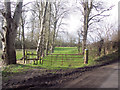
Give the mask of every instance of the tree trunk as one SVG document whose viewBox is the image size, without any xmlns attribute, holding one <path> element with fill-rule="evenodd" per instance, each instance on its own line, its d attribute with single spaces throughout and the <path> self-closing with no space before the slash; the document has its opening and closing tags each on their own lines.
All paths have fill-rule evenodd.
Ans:
<svg viewBox="0 0 120 90">
<path fill-rule="evenodd" d="M 43 34 L 42 47 L 41 51 L 42 55 L 42 59 L 45 55 L 45 31 Z"/>
<path fill-rule="evenodd" d="M 49 26 L 48 33 L 48 37 L 46 43 L 46 55 L 48 55 L 49 47 L 50 34 L 50 30 L 51 22 L 51 2 L 49 5 L 50 10 L 49 11 Z"/>
<path fill-rule="evenodd" d="M 16 57 L 15 44 L 15 38 L 12 32 L 10 33 L 7 32 L 6 34 L 6 38 L 4 44 L 4 46 L 5 44 L 3 53 L 4 59 L 4 63 L 7 65 L 12 64 L 16 64 Z"/>
<path fill-rule="evenodd" d="M 23 59 L 25 64 L 25 42 L 24 29 L 24 24 L 22 19 L 22 53 L 23 51 L 22 55 L 23 53 Z"/>
<path fill-rule="evenodd" d="M 87 38 L 88 26 L 88 18 L 86 14 L 84 17 L 84 27 L 83 36 L 82 49 L 84 55 L 84 51 L 86 48 L 86 42 Z"/>
<path fill-rule="evenodd" d="M 3 57 L 2 55 L 4 62 L 4 64 L 8 65 L 11 64 L 16 64 L 16 57 L 15 44 L 15 40 L 17 33 L 16 34 L 17 30 L 17 29 L 21 15 L 22 11 L 22 2 L 19 2 L 16 7 L 13 17 L 11 15 L 11 2 L 8 0 L 9 1 L 5 1 L 5 13 L 4 20 L 5 26 L 4 24 L 3 30 L 4 30 L 2 39 L 3 47 Z"/>
<path fill-rule="evenodd" d="M 84 9 L 84 20 L 83 24 L 84 24 L 83 32 L 83 36 L 82 49 L 83 55 L 84 53 L 85 48 L 86 50 L 86 44 L 88 31 L 89 25 L 88 26 L 89 22 L 89 17 L 92 7 L 92 0 L 89 8 L 88 0 L 87 0 L 83 2 L 85 3 L 83 5 Z"/>
<path fill-rule="evenodd" d="M 40 55 L 42 52 L 42 42 L 43 36 L 43 32 L 45 25 L 44 27 L 45 22 L 46 14 L 48 2 L 47 1 L 44 9 L 43 8 L 43 13 L 40 23 L 41 21 L 40 32 L 38 43 L 36 53 L 37 51 L 37 58 L 40 58 L 38 57 L 42 55 Z M 39 11 L 39 13 L 40 13 L 40 12 Z M 40 18 L 39 17 L 39 19 L 40 19 Z"/>
<path fill-rule="evenodd" d="M 54 53 L 55 42 L 55 38 L 56 30 L 57 21 L 55 20 L 54 24 L 54 28 L 52 40 L 51 51 L 51 53 Z"/>
<path fill-rule="evenodd" d="M 84 51 L 86 48 L 86 46 L 87 34 L 84 34 L 83 38 L 82 47 L 82 52 L 84 55 Z"/>
<path fill-rule="evenodd" d="M 79 36 L 78 43 L 78 53 L 80 53 L 80 38 Z"/>
</svg>

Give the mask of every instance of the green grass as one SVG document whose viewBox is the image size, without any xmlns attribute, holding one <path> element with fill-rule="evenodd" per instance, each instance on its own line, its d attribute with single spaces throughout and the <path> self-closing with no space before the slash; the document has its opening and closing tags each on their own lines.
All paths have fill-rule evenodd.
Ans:
<svg viewBox="0 0 120 90">
<path fill-rule="evenodd" d="M 77 48 L 78 47 L 56 47 L 54 53 L 55 54 L 77 54 L 78 53 Z"/>
<path fill-rule="evenodd" d="M 16 56 L 17 60 L 18 60 L 22 58 L 22 50 L 21 49 L 17 49 L 16 52 Z M 36 50 L 32 49 L 34 50 L 27 50 L 28 53 L 36 53 Z M 32 58 L 34 57 L 29 57 Z M 26 53 L 26 52 L 25 51 L 25 53 Z"/>
<path fill-rule="evenodd" d="M 3 68 L 2 74 L 3 76 L 7 76 L 17 73 L 24 73 L 22 72 L 27 71 L 33 69 L 39 68 L 41 67 L 34 66 L 34 67 L 30 65 L 16 64 L 11 64 L 13 65 L 9 65 Z"/>
<path fill-rule="evenodd" d="M 43 60 L 43 64 L 40 64 L 39 60 L 37 65 L 32 64 L 34 63 L 30 64 L 26 64 L 29 65 L 30 65 L 34 67 L 34 66 L 38 66 L 42 68 L 51 69 L 62 69 L 71 68 L 75 68 L 83 66 L 84 61 L 83 60 L 83 55 L 76 55 L 78 56 L 74 55 L 51 55 L 53 56 L 49 55 L 45 57 L 41 60 Z M 78 54 L 78 52 L 77 47 L 56 47 L 53 54 Z M 28 58 L 35 58 L 31 56 L 31 57 Z M 72 58 L 70 57 L 74 57 L 74 58 Z M 75 58 L 75 57 L 79 57 L 77 58 Z M 29 62 L 31 62 L 30 60 Z"/>
<path fill-rule="evenodd" d="M 81 57 L 79 58 L 75 58 L 77 59 L 73 58 L 73 60 L 70 55 L 68 56 L 66 56 L 70 58 L 65 58 L 67 57 L 65 56 L 59 56 L 57 57 L 59 59 L 56 59 L 56 57 L 54 57 L 52 57 L 52 59 L 51 58 L 51 56 L 49 55 L 47 56 L 43 59 L 43 61 L 44 59 L 43 64 L 40 64 L 34 65 L 32 61 L 32 64 L 26 64 L 24 65 L 20 64 L 14 65 L 10 65 L 4 68 L 3 72 L 4 74 L 6 73 L 10 74 L 8 73 L 14 73 L 23 72 L 30 69 L 34 68 L 38 68 L 53 69 L 61 69 L 74 68 L 78 67 L 83 66 L 83 55 L 77 56 L 73 56 L 76 57 Z M 76 54 L 78 53 L 77 48 L 78 47 L 56 47 L 54 53 L 52 54 Z M 20 50 L 16 50 L 16 54 L 17 60 L 21 61 L 18 59 L 22 58 L 22 51 Z M 31 52 L 35 53 L 35 50 L 30 50 L 32 51 L 28 50 L 31 51 L 28 53 L 33 53 Z M 62 64 L 62 58 L 64 59 Z M 35 58 L 31 56 L 31 57 L 28 58 Z M 51 64 L 51 60 L 52 60 L 52 63 Z M 70 60 L 65 60 L 68 59 Z M 40 63 L 39 61 L 38 63 Z"/>
<path fill-rule="evenodd" d="M 22 51 L 20 50 L 16 50 L 16 56 L 17 60 L 21 59 L 22 57 Z"/>
<path fill-rule="evenodd" d="M 52 70 L 50 69 L 66 69 L 77 68 L 82 67 L 95 65 L 97 64 L 106 62 L 112 60 L 118 56 L 116 56 L 117 54 L 116 52 L 105 56 L 99 57 L 95 59 L 95 55 L 91 53 L 93 52 L 91 51 L 89 51 L 89 59 L 88 64 L 84 64 L 83 55 L 76 55 L 78 56 L 74 55 L 76 56 L 66 55 L 68 56 L 62 55 L 64 56 L 58 55 L 57 57 L 55 56 L 50 57 L 52 56 L 50 55 L 49 55 L 43 58 L 43 64 L 40 64 L 39 60 L 37 65 L 32 64 L 34 63 L 33 62 L 30 64 L 31 63 L 27 64 L 22 65 L 24 64 L 22 64 L 10 65 L 4 68 L 3 73 L 3 75 L 8 75 L 12 73 L 17 73 L 26 71 L 30 69 L 41 68 L 48 69 Z M 56 47 L 54 53 L 52 54 L 76 54 L 78 53 L 77 48 L 78 47 Z M 22 56 L 22 52 L 21 50 L 17 50 L 17 59 L 19 60 Z M 35 50 L 31 50 L 30 53 L 33 52 L 35 53 Z M 72 57 L 80 57 L 78 58 L 70 58 Z M 30 58 L 32 58 L 31 56 Z"/>
</svg>

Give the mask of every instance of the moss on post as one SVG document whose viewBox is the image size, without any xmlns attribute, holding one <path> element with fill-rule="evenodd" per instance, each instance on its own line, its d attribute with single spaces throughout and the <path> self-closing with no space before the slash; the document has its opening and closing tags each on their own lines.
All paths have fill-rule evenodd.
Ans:
<svg viewBox="0 0 120 90">
<path fill-rule="evenodd" d="M 84 64 L 88 64 L 88 49 L 85 49 L 84 54 Z"/>
</svg>

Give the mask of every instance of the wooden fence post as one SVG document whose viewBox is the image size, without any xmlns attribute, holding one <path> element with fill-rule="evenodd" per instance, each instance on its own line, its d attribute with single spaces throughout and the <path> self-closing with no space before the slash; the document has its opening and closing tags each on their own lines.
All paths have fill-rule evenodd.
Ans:
<svg viewBox="0 0 120 90">
<path fill-rule="evenodd" d="M 84 64 L 88 64 L 88 49 L 85 49 L 84 56 Z"/>
<path fill-rule="evenodd" d="M 26 64 L 27 58 L 27 49 L 26 51 L 26 55 L 24 56 L 26 56 L 24 60 L 24 64 Z"/>
</svg>

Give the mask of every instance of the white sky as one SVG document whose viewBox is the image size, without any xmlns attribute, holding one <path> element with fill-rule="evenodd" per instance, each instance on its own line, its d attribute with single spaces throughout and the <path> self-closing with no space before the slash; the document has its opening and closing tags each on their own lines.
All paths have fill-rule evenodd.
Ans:
<svg viewBox="0 0 120 90">
<path fill-rule="evenodd" d="M 72 12 L 72 14 L 71 12 L 68 18 L 69 19 L 65 19 L 65 22 L 69 25 L 65 26 L 65 30 L 67 31 L 72 35 L 74 36 L 72 37 L 77 37 L 77 33 L 76 35 L 78 29 L 81 27 L 80 17 L 81 17 L 80 13 L 78 12 Z M 106 2 L 107 3 L 106 6 L 109 6 L 107 7 L 114 5 L 115 5 L 112 10 L 105 14 L 108 14 L 109 12 L 110 16 L 104 19 L 105 21 L 104 20 L 105 25 L 107 23 L 113 24 L 111 23 L 116 23 L 117 25 L 114 26 L 117 26 L 118 24 L 118 7 L 118 3 L 120 0 L 100 0 Z M 93 40 L 92 39 L 93 37 L 94 39 L 98 37 L 96 37 L 97 33 L 94 33 L 90 35 L 92 35 L 92 38 L 90 38 L 88 35 L 88 41 L 89 39 L 92 43 Z M 70 3 L 69 6 L 72 6 L 72 4 L 73 3 L 75 2 L 72 0 L 71 3 L 72 1 L 71 5 Z M 74 4 L 73 5 L 74 6 Z"/>
<path fill-rule="evenodd" d="M 65 31 L 66 30 L 69 32 L 75 32 L 78 28 L 80 25 L 80 17 L 81 17 L 79 13 L 79 11 L 77 12 L 71 12 L 68 18 L 66 19 L 65 20 L 66 24 L 69 24 L 65 27 Z M 105 2 L 109 5 L 107 6 L 115 5 L 114 8 L 110 11 L 111 17 L 110 15 L 107 19 L 106 17 L 106 21 L 111 22 L 115 22 L 116 21 L 117 23 L 118 17 L 118 3 L 120 0 L 100 0 Z M 66 0 L 70 2 L 68 5 L 69 7 L 73 7 L 76 6 L 75 1 L 77 0 Z M 27 1 L 28 3 L 28 0 L 23 0 L 25 4 Z M 36 1 L 34 0 L 29 0 L 29 2 Z M 14 0 L 12 1 L 16 1 L 18 0 Z M 52 0 L 50 1 L 54 1 L 56 0 Z M 40 1 L 42 0 L 37 0 Z"/>
<path fill-rule="evenodd" d="M 67 28 L 70 33 L 71 31 L 71 33 L 76 31 L 80 25 L 80 17 L 79 13 L 71 13 L 67 22 L 69 27 Z M 107 2 L 109 6 L 114 5 L 115 5 L 111 11 L 110 10 L 110 15 L 107 19 L 106 17 L 106 21 L 111 22 L 117 22 L 118 18 L 118 1 L 120 0 L 101 0 Z"/>
<path fill-rule="evenodd" d="M 72 13 L 72 10 L 71 13 L 70 13 L 68 18 L 63 21 L 68 25 L 63 27 L 66 28 L 63 30 L 67 31 L 73 35 L 77 33 L 75 33 L 81 25 L 80 22 L 81 24 L 80 19 L 81 16 L 79 12 L 74 12 L 74 9 Z M 118 3 L 120 0 L 102 0 L 100 1 L 104 1 L 108 3 L 107 5 L 109 6 L 114 5 L 115 5 L 111 11 L 110 10 L 111 17 L 110 15 L 107 19 L 106 17 L 106 22 L 112 22 L 110 23 L 115 22 L 119 21 L 118 20 Z M 68 4 L 69 7 L 73 7 L 76 6 L 75 1 L 77 0 L 68 0 L 68 1 L 72 2 Z M 36 0 L 28 0 L 30 1 L 26 0 L 22 0 L 24 1 L 24 3 L 35 1 Z M 12 1 L 16 1 L 18 0 L 14 0 Z M 40 1 L 42 0 L 37 0 Z M 50 0 L 53 1 L 55 0 Z"/>
<path fill-rule="evenodd" d="M 70 7 L 70 10 L 72 10 L 70 14 L 69 13 L 68 18 L 64 19 L 63 22 L 64 22 L 68 25 L 64 26 L 63 30 L 64 29 L 66 31 L 67 31 L 72 35 L 76 37 L 77 35 L 76 34 L 77 30 L 81 27 L 80 17 L 81 19 L 80 11 L 79 10 L 75 12 L 73 8 L 76 6 L 76 0 L 66 0 L 71 3 L 66 4 Z M 108 23 L 112 23 L 116 22 L 117 25 L 118 21 L 118 3 L 120 0 L 100 0 L 107 3 L 105 4 L 107 8 L 108 5 L 108 7 L 114 5 L 115 5 L 111 11 L 109 11 L 110 16 L 105 19 L 106 24 L 108 21 Z M 28 0 L 24 0 L 24 2 L 28 2 Z M 35 0 L 30 0 L 30 2 L 33 1 Z M 39 0 L 37 1 L 42 1 L 40 0 Z M 52 0 L 50 1 L 55 1 L 53 0 Z M 106 14 L 108 14 L 107 12 Z"/>
<path fill-rule="evenodd" d="M 118 19 L 118 3 L 120 0 L 107 0 L 106 2 L 110 5 L 115 5 L 115 6 L 110 12 L 111 14 L 110 19 L 114 20 L 112 21 L 117 21 Z M 102 0 L 104 1 L 106 0 Z"/>
</svg>

